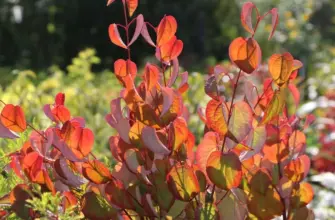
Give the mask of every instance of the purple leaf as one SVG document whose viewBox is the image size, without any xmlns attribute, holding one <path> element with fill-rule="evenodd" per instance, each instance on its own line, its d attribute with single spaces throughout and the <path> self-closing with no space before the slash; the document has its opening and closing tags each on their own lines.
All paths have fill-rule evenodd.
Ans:
<svg viewBox="0 0 335 220">
<path fill-rule="evenodd" d="M 142 27 L 141 34 L 147 43 L 149 43 L 151 46 L 156 47 L 155 43 L 153 42 L 147 28 L 147 26 L 145 22 Z"/>
<path fill-rule="evenodd" d="M 14 139 L 20 137 L 14 132 L 13 132 L 6 127 L 2 124 L 1 119 L 0 121 L 0 138 L 5 138 Z"/>
<path fill-rule="evenodd" d="M 146 126 L 148 127 L 143 128 L 141 137 L 145 146 L 153 152 L 158 154 L 169 155 L 171 151 L 167 148 L 166 147 L 159 139 L 154 128 L 150 127 Z"/>
<path fill-rule="evenodd" d="M 129 44 L 128 43 L 128 47 L 132 45 L 134 43 L 141 33 L 143 27 L 144 21 L 143 15 L 141 14 L 137 16 L 136 21 L 136 26 L 134 34 Z"/>
<path fill-rule="evenodd" d="M 172 87 L 176 80 L 178 76 L 179 72 L 179 62 L 178 58 L 174 58 L 176 59 L 172 60 L 173 66 L 172 73 L 168 83 L 168 87 Z"/>
<path fill-rule="evenodd" d="M 107 115 L 106 116 L 105 118 L 109 125 L 114 128 L 116 129 L 120 136 L 126 143 L 130 144 L 129 135 L 130 128 L 129 121 L 125 118 L 123 117 L 121 107 L 121 98 L 117 98 L 117 99 L 112 100 L 110 105 L 111 107 L 111 113 Z"/>
</svg>

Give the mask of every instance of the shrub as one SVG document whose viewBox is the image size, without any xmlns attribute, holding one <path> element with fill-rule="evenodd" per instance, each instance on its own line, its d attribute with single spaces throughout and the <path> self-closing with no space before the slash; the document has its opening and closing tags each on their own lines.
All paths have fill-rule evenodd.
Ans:
<svg viewBox="0 0 335 220">
<path fill-rule="evenodd" d="M 157 28 L 145 20 L 141 14 L 129 21 L 137 7 L 137 0 L 122 0 L 126 25 L 110 24 L 109 35 L 112 42 L 126 51 L 127 60 L 119 59 L 114 64 L 115 76 L 123 88 L 119 97 L 110 102 L 110 112 L 105 118 L 108 124 L 117 131 L 117 135 L 111 136 L 109 142 L 112 155 L 117 165 L 111 170 L 92 153 L 95 136 L 82 117 L 74 117 L 66 105 L 65 93 L 57 93 L 53 104 L 43 106 L 44 114 L 54 123 L 45 130 L 38 130 L 26 120 L 23 110 L 20 106 L 5 103 L 1 113 L 1 137 L 15 139 L 28 128 L 32 130 L 28 140 L 24 142 L 22 148 L 8 155 L 11 159 L 9 167 L 22 181 L 14 187 L 10 193 L 2 197 L 1 201 L 8 206 L 0 213 L 6 216 L 13 212 L 23 219 L 44 217 L 51 219 L 77 217 L 82 213 L 87 219 L 152 219 L 165 217 L 169 219 L 271 219 L 279 215 L 286 219 L 300 219 L 313 218 L 313 212 L 305 206 L 313 199 L 313 188 L 303 181 L 309 171 L 310 159 L 305 155 L 306 139 L 303 131 L 311 122 L 311 116 L 304 120 L 289 112 L 286 103 L 287 96 L 291 93 L 298 106 L 299 93 L 293 82 L 302 63 L 294 59 L 290 53 L 274 54 L 268 59 L 269 73 L 259 68 L 262 57 L 261 49 L 254 37 L 259 23 L 268 15 L 272 15 L 272 28 L 270 40 L 279 21 L 276 7 L 261 16 L 254 3 L 248 2 L 243 5 L 241 16 L 242 25 L 251 34 L 248 38 L 238 37 L 230 44 L 229 55 L 232 62 L 239 70 L 231 75 L 223 66 L 216 66 L 210 71 L 205 86 L 205 92 L 211 98 L 204 109 L 198 108 L 199 117 L 205 123 L 204 136 L 199 145 L 195 148 L 195 137 L 190 131 L 187 124 L 187 110 L 181 97 L 189 88 L 187 71 L 180 73 L 178 58 L 183 48 L 183 42 L 176 37 L 177 21 L 170 15 L 164 16 Z M 131 45 L 141 36 L 153 47 L 158 63 L 146 63 L 142 76 L 138 77 L 136 64 L 131 60 Z M 270 74 L 263 82 L 263 93 L 251 81 L 265 78 L 263 74 Z M 256 14 L 255 25 L 251 25 L 253 10 Z M 156 32 L 154 41 L 151 32 Z M 54 195 L 53 200 L 48 197 Z"/>
</svg>

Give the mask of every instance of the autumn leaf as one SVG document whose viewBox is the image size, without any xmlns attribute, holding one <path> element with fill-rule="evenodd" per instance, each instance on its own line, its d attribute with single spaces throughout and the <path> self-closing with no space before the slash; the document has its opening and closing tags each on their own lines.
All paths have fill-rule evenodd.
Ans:
<svg viewBox="0 0 335 220">
<path fill-rule="evenodd" d="M 11 104 L 8 104 L 2 109 L 1 114 L 1 123 L 7 128 L 12 131 L 21 133 L 25 131 L 27 127 L 27 125 L 24 113 L 21 107 L 19 106 L 15 106 Z"/>
<path fill-rule="evenodd" d="M 235 153 L 231 152 L 225 154 L 218 151 L 214 151 L 216 152 L 211 153 L 208 159 L 206 171 L 208 176 L 210 180 L 220 188 L 226 190 L 230 190 L 230 189 L 238 187 L 241 181 L 242 177 L 242 172 L 241 163 L 238 157 Z"/>
<path fill-rule="evenodd" d="M 165 44 L 171 40 L 171 39 L 175 34 L 177 30 L 177 23 L 176 19 L 172 16 L 164 16 L 164 17 L 160 22 L 157 28 L 157 45 L 159 46 L 163 46 L 161 45 Z"/>
<path fill-rule="evenodd" d="M 231 61 L 239 68 L 243 71 L 249 74 L 256 70 L 260 64 L 262 57 L 262 53 L 257 41 L 252 38 L 245 38 L 239 37 L 234 40 L 231 43 L 229 47 L 229 56 Z"/>
</svg>

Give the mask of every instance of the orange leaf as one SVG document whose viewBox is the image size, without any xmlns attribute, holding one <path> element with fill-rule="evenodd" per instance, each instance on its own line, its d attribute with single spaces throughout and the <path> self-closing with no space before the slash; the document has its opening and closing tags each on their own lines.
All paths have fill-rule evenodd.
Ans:
<svg viewBox="0 0 335 220">
<path fill-rule="evenodd" d="M 64 197 L 63 198 L 63 205 L 64 209 L 70 208 L 71 207 L 77 205 L 78 200 L 77 199 L 73 193 L 69 191 L 67 191 L 62 193 Z"/>
<path fill-rule="evenodd" d="M 290 135 L 289 140 L 289 146 L 290 150 L 294 153 L 296 153 L 300 152 L 305 149 L 306 145 L 306 135 L 302 132 L 298 130 L 296 130 Z"/>
<path fill-rule="evenodd" d="M 3 109 L 1 113 L 1 121 L 4 126 L 9 129 L 15 132 L 24 132 L 27 126 L 24 113 L 21 107 L 19 106 L 15 106 L 11 104 L 7 104 Z"/>
<path fill-rule="evenodd" d="M 69 146 L 79 158 L 82 158 L 86 156 L 90 153 L 94 143 L 94 135 L 92 131 L 90 129 L 86 128 L 76 127 L 72 133 L 70 138 L 69 139 L 68 144 Z"/>
<path fill-rule="evenodd" d="M 297 158 L 297 159 L 290 161 L 284 168 L 284 175 L 288 177 L 291 181 L 296 182 L 300 182 L 306 177 L 308 172 L 310 168 L 310 160 L 307 155 L 302 155 Z"/>
<path fill-rule="evenodd" d="M 208 176 L 210 180 L 220 188 L 226 190 L 230 190 L 230 189 L 238 187 L 241 182 L 242 178 L 242 172 L 241 163 L 238 157 L 235 153 L 231 152 L 224 154 L 220 151 L 216 151 L 211 153 L 208 159 L 206 171 Z"/>
<path fill-rule="evenodd" d="M 208 102 L 206 109 L 206 111 L 207 125 L 215 131 L 219 133 L 220 135 L 224 135 L 228 132 L 228 128 L 224 115 L 228 116 L 228 109 L 225 103 L 223 102 L 212 99 L 212 100 Z"/>
<path fill-rule="evenodd" d="M 180 165 L 182 164 L 176 164 L 171 170 L 168 174 L 167 176 L 167 180 L 169 187 L 170 191 L 174 194 L 177 199 L 184 201 L 189 201 L 195 197 L 200 191 L 200 187 L 196 176 L 192 167 L 191 167 L 186 164 Z"/>
<path fill-rule="evenodd" d="M 171 38 L 171 40 L 161 46 L 156 48 L 156 58 L 163 61 L 168 62 L 176 58 L 181 54 L 183 47 L 183 43 L 181 40 L 177 40 L 177 39 L 175 36 Z"/>
<path fill-rule="evenodd" d="M 127 49 L 127 47 L 121 38 L 120 34 L 118 30 L 118 26 L 115 24 L 111 24 L 109 27 L 109 36 L 111 41 L 116 45 L 125 49 Z"/>
<path fill-rule="evenodd" d="M 82 168 L 83 176 L 89 180 L 97 184 L 102 184 L 107 183 L 110 179 L 111 181 L 112 176 L 109 170 L 104 164 L 97 160 L 92 160 L 94 161 L 89 161 L 85 163 L 83 163 Z"/>
<path fill-rule="evenodd" d="M 171 135 L 172 133 L 171 137 L 173 137 L 172 145 L 172 149 L 175 151 L 179 151 L 178 150 L 184 142 L 186 142 L 188 135 L 189 131 L 188 133 L 187 123 L 184 118 L 180 117 L 179 117 L 174 120 L 170 129 Z"/>
<path fill-rule="evenodd" d="M 269 122 L 279 115 L 279 114 L 283 112 L 283 110 L 285 103 L 285 99 L 284 92 L 281 90 L 277 90 L 272 97 L 272 98 L 267 108 L 260 124 L 263 125 Z"/>
<path fill-rule="evenodd" d="M 269 161 L 273 163 L 277 163 L 282 161 L 286 159 L 289 155 L 290 152 L 288 146 L 287 146 L 282 142 L 280 143 L 275 143 L 271 145 L 264 145 L 263 149 L 262 150 L 264 155 L 264 159 L 268 159 Z"/>
<path fill-rule="evenodd" d="M 313 199 L 314 195 L 314 191 L 312 187 L 309 183 L 305 182 L 302 183 L 301 182 L 297 188 L 293 190 L 290 203 L 290 207 L 294 209 L 298 209 L 299 208 L 304 207 L 310 203 Z"/>
<path fill-rule="evenodd" d="M 257 41 L 252 38 L 247 38 L 245 39 L 241 37 L 239 37 L 232 41 L 232 42 L 229 47 L 229 56 L 231 61 L 238 67 L 243 71 L 250 74 L 251 73 L 258 68 L 262 58 L 261 50 L 257 42 Z"/>
<path fill-rule="evenodd" d="M 164 17 L 160 22 L 160 23 L 157 28 L 157 45 L 160 46 L 170 41 L 170 40 L 175 34 L 177 30 L 177 23 L 176 19 L 172 16 L 164 16 Z"/>
<path fill-rule="evenodd" d="M 202 172 L 206 175 L 208 181 L 209 179 L 206 172 L 206 168 L 208 159 L 212 152 L 218 150 L 218 146 L 217 148 L 218 143 L 217 138 L 218 140 L 217 134 L 214 132 L 207 132 L 197 148 L 196 153 L 196 158 L 197 164 Z"/>
<path fill-rule="evenodd" d="M 126 1 L 128 8 L 129 16 L 131 17 L 137 8 L 138 6 L 138 0 L 128 0 Z"/>
<path fill-rule="evenodd" d="M 158 83 L 160 72 L 159 68 L 156 66 L 148 63 L 145 67 L 144 74 L 144 75 L 146 86 L 147 91 L 151 91 L 156 85 Z"/>
<path fill-rule="evenodd" d="M 299 64 L 297 60 L 295 63 L 296 63 L 294 66 L 294 59 L 292 55 L 287 52 L 283 54 L 273 54 L 270 58 L 268 63 L 269 67 L 269 72 L 270 72 L 275 83 L 280 87 L 286 84 L 292 72 L 302 66 L 301 61 Z"/>
<path fill-rule="evenodd" d="M 114 71 L 117 78 L 126 88 L 132 88 L 133 84 L 133 80 L 135 79 L 137 71 L 137 67 L 135 63 L 128 59 L 127 61 L 126 61 L 122 59 L 118 59 L 114 64 Z"/>
</svg>

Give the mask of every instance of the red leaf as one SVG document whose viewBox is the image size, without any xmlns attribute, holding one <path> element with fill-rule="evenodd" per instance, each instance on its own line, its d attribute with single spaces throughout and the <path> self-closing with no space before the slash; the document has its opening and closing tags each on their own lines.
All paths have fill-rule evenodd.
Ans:
<svg viewBox="0 0 335 220">
<path fill-rule="evenodd" d="M 55 98 L 55 104 L 58 105 L 64 105 L 65 101 L 65 94 L 63 93 L 58 93 Z"/>
<path fill-rule="evenodd" d="M 128 45 L 128 47 L 132 45 L 134 43 L 141 33 L 143 27 L 144 21 L 143 15 L 141 14 L 137 16 L 136 21 L 136 26 L 134 34 L 131 40 Z"/>
<path fill-rule="evenodd" d="M 19 106 L 15 106 L 11 104 L 7 104 L 3 109 L 1 113 L 1 121 L 4 126 L 10 130 L 14 131 L 15 132 L 24 132 L 27 126 L 24 113 L 21 107 Z"/>
<path fill-rule="evenodd" d="M 296 107 L 297 108 L 299 104 L 300 100 L 300 93 L 296 86 L 293 84 L 289 84 L 288 87 L 294 99 L 294 100 Z"/>
<path fill-rule="evenodd" d="M 109 27 L 109 36 L 111 41 L 116 45 L 125 49 L 127 49 L 127 46 L 126 46 L 121 38 L 120 33 L 119 35 L 118 26 L 115 24 L 111 24 Z"/>
<path fill-rule="evenodd" d="M 181 82 L 178 89 L 179 93 L 183 94 L 183 93 L 187 91 L 189 87 L 188 80 L 188 72 L 185 72 L 181 74 Z"/>
<path fill-rule="evenodd" d="M 60 122 L 64 123 L 69 120 L 70 120 L 71 114 L 70 116 L 70 112 L 65 106 L 61 105 L 59 105 L 55 106 L 52 110 L 51 108 L 51 112 L 53 116 L 54 121 L 56 122 Z"/>
<path fill-rule="evenodd" d="M 170 40 L 175 34 L 177 30 L 177 23 L 176 19 L 172 16 L 164 16 L 164 17 L 157 28 L 157 45 L 159 46 L 163 46 L 161 45 L 165 44 L 170 41 Z"/>
<path fill-rule="evenodd" d="M 252 25 L 252 17 L 251 19 L 253 9 L 255 8 L 257 13 L 257 16 L 259 16 L 257 8 L 252 2 L 245 2 L 242 7 L 240 19 L 241 19 L 242 25 L 245 29 L 247 31 L 252 34 L 254 34 L 254 31 Z"/>
</svg>

